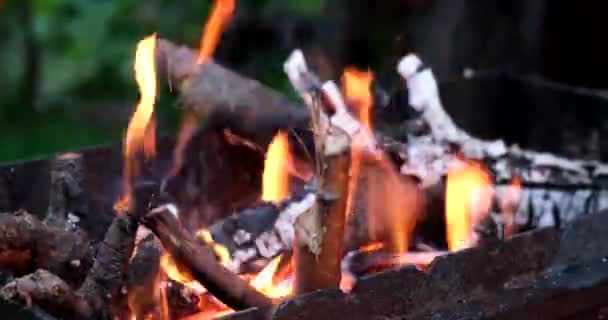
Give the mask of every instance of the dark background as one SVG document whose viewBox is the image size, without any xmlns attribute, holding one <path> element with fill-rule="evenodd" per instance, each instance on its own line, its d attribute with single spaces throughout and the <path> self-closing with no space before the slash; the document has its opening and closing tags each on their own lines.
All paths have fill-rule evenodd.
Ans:
<svg viewBox="0 0 608 320">
<path fill-rule="evenodd" d="M 521 74 L 537 74 L 551 80 L 602 91 L 608 86 L 608 56 L 605 33 L 608 25 L 608 2 L 603 0 L 362 0 L 239 0 L 235 18 L 221 41 L 215 58 L 221 63 L 285 92 L 291 90 L 282 71 L 282 62 L 293 47 L 303 47 L 323 78 L 336 78 L 347 64 L 373 69 L 385 88 L 395 88 L 398 83 L 394 68 L 396 61 L 406 52 L 417 52 L 429 63 L 442 82 L 460 78 L 465 68 L 477 70 L 506 70 Z M 94 144 L 119 142 L 137 99 L 137 91 L 131 70 L 135 45 L 139 39 L 155 31 L 163 37 L 196 47 L 211 1 L 123 0 L 0 0 L 0 161 L 24 159 Z M 161 116 L 161 129 L 168 133 L 177 125 L 177 103 L 163 87 L 157 109 Z"/>
</svg>

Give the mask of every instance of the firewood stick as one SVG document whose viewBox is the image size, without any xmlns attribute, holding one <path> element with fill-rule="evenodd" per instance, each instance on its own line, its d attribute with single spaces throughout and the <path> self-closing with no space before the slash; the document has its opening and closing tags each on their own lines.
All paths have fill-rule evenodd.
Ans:
<svg viewBox="0 0 608 320">
<path fill-rule="evenodd" d="M 165 248 L 180 267 L 188 270 L 194 279 L 198 281 L 213 295 L 228 306 L 236 310 L 242 310 L 247 308 L 269 306 L 273 304 L 272 300 L 256 290 L 246 281 L 224 267 L 217 261 L 214 253 L 210 247 L 198 244 L 195 240 L 181 225 L 177 217 L 179 213 L 177 207 L 171 203 L 157 208 L 149 212 L 144 218 L 144 224 L 151 229 L 160 240 Z"/>
<path fill-rule="evenodd" d="M 232 129 L 235 133 L 247 136 L 257 136 L 260 131 L 284 128 L 304 128 L 308 126 L 309 116 L 306 110 L 299 107 L 279 93 L 265 86 L 258 81 L 246 78 L 231 71 L 212 61 L 198 65 L 196 61 L 197 51 L 183 46 L 178 46 L 168 41 L 162 39 L 158 41 L 156 60 L 159 79 L 168 79 L 170 89 L 178 91 L 185 109 L 203 116 L 204 120 L 212 125 Z"/>
<path fill-rule="evenodd" d="M 311 116 L 315 141 L 317 168 L 316 176 L 319 183 L 319 193 L 315 206 L 297 218 L 294 226 L 296 237 L 294 249 L 295 269 L 295 293 L 300 294 L 326 288 L 337 288 L 340 283 L 341 272 L 340 265 L 343 254 L 343 247 L 349 174 L 351 159 L 350 147 L 353 136 L 359 132 L 360 124 L 348 114 L 341 96 L 333 82 L 326 83 L 321 89 L 321 93 L 326 99 L 321 103 L 321 96 L 307 91 L 311 89 L 318 92 L 316 81 L 310 79 L 317 79 L 308 70 L 302 55 L 296 51 L 283 66 L 293 85 L 307 103 Z"/>
</svg>

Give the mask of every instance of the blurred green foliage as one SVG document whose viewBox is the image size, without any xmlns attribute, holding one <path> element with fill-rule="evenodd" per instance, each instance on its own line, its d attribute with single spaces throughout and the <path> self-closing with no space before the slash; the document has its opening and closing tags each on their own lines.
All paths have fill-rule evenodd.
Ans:
<svg viewBox="0 0 608 320">
<path fill-rule="evenodd" d="M 183 1 L 153 0 L 7 0 L 0 12 L 0 59 L 2 74 L 0 81 L 0 161 L 28 158 L 94 144 L 119 141 L 137 99 L 137 90 L 132 73 L 132 59 L 137 41 L 156 31 L 163 37 L 196 47 L 211 4 L 209 0 Z M 319 15 L 323 7 L 323 0 L 288 1 L 278 0 L 240 0 L 238 4 L 238 17 L 265 17 L 272 19 L 271 13 L 280 10 L 307 17 Z M 255 74 L 260 80 L 280 89 L 287 88 L 280 66 L 285 56 L 283 51 L 270 49 L 253 55 L 251 59 L 257 59 L 260 69 Z M 168 97 L 164 87 L 157 108 L 165 128 L 173 128 L 179 119 L 175 100 Z"/>
</svg>

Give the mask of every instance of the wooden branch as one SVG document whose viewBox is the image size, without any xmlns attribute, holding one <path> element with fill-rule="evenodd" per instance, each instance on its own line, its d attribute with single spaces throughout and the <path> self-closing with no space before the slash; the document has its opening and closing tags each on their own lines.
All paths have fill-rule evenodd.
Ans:
<svg viewBox="0 0 608 320">
<path fill-rule="evenodd" d="M 175 205 L 170 204 L 156 208 L 144 217 L 144 222 L 162 242 L 164 248 L 169 252 L 180 268 L 188 270 L 195 280 L 199 281 L 210 293 L 228 306 L 236 310 L 241 310 L 252 307 L 272 306 L 273 301 L 249 285 L 249 283 L 224 267 L 216 259 L 215 254 L 209 246 L 204 246 L 196 242 L 194 238 L 182 227 L 177 217 L 179 213 Z"/>
<path fill-rule="evenodd" d="M 86 299 L 74 290 L 60 278 L 53 274 L 43 269 L 39 269 L 34 273 L 15 280 L 8 284 L 0 291 L 0 295 L 5 301 L 20 302 L 28 306 L 35 304 L 41 307 L 46 311 L 63 319 L 95 319 L 93 310 Z"/>
<path fill-rule="evenodd" d="M 281 128 L 307 128 L 309 120 L 309 116 L 305 109 L 299 107 L 280 94 L 257 81 L 243 77 L 213 62 L 208 62 L 198 65 L 196 61 L 197 52 L 189 48 L 177 45 L 162 39 L 158 41 L 156 58 L 158 74 L 160 79 L 168 79 L 170 87 L 176 89 L 179 93 L 185 108 L 203 116 L 208 125 L 231 129 L 236 133 L 249 138 L 259 136 L 261 132 L 271 130 L 270 139 L 274 134 L 274 130 Z"/>
</svg>

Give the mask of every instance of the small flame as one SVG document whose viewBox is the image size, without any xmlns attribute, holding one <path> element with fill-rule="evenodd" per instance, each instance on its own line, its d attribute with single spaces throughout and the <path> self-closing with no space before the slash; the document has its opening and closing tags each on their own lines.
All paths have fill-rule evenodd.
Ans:
<svg viewBox="0 0 608 320">
<path fill-rule="evenodd" d="M 123 177 L 124 179 L 124 193 L 122 197 L 115 205 L 117 211 L 122 212 L 130 207 L 131 199 L 132 195 L 133 181 L 137 172 L 136 156 L 139 151 L 143 150 L 147 150 L 146 154 L 153 155 L 154 151 L 149 149 L 154 148 L 154 144 L 149 136 L 154 135 L 154 131 L 155 125 L 152 116 L 153 114 L 157 88 L 156 80 L 155 59 L 156 33 L 140 41 L 137 46 L 134 68 L 136 79 L 140 92 L 140 100 L 136 109 L 131 119 L 126 133 L 123 152 L 125 160 Z"/>
<path fill-rule="evenodd" d="M 204 34 L 201 40 L 201 44 L 198 58 L 197 59 L 197 63 L 199 64 L 203 63 L 212 57 L 221 36 L 221 34 L 227 25 L 231 18 L 235 9 L 235 0 L 216 0 L 211 15 L 204 28 Z"/>
<path fill-rule="evenodd" d="M 474 227 L 488 212 L 491 206 L 492 192 L 492 186 L 490 177 L 487 171 L 482 165 L 467 161 L 458 161 L 447 173 L 446 192 L 446 226 L 448 246 L 450 251 L 454 251 L 470 247 L 475 244 Z"/>
<path fill-rule="evenodd" d="M 285 286 L 277 285 L 274 280 L 274 277 L 277 272 L 278 267 L 281 260 L 280 255 L 271 261 L 261 272 L 257 274 L 253 280 L 251 281 L 251 285 L 259 291 L 263 293 L 267 296 L 271 298 L 279 298 L 284 297 L 291 294 L 291 286 Z"/>
<path fill-rule="evenodd" d="M 262 182 L 262 200 L 267 201 L 280 201 L 288 198 L 289 194 L 289 146 L 287 134 L 281 131 L 279 131 L 270 144 L 267 150 Z"/>
<path fill-rule="evenodd" d="M 219 260 L 222 265 L 227 266 L 231 263 L 231 259 L 229 251 L 226 247 L 218 243 L 214 242 L 211 233 L 207 230 L 201 229 L 197 231 L 197 236 L 206 243 L 212 246 L 213 249 Z"/>
</svg>

